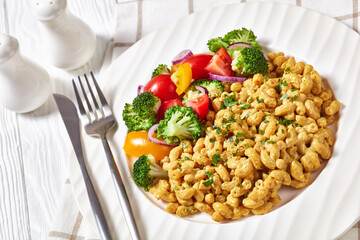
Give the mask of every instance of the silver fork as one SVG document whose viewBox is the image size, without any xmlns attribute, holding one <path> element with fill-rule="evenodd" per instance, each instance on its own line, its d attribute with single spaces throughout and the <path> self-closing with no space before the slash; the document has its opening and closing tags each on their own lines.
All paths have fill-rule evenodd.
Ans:
<svg viewBox="0 0 360 240">
<path fill-rule="evenodd" d="M 91 97 L 88 98 L 80 76 L 78 78 L 83 97 L 86 103 L 87 111 L 85 108 L 83 102 L 76 85 L 74 79 L 72 81 L 80 113 L 84 122 L 85 131 L 89 135 L 96 135 L 100 137 L 105 151 L 111 174 L 117 193 L 126 222 L 133 240 L 140 240 L 139 234 L 137 230 L 135 221 L 131 209 L 128 197 L 119 171 L 116 165 L 113 155 L 106 137 L 108 130 L 115 126 L 116 122 L 111 109 L 98 85 L 93 73 L 90 72 L 100 103 L 97 101 L 93 90 L 89 83 L 88 76 L 84 74 L 85 81 Z"/>
</svg>

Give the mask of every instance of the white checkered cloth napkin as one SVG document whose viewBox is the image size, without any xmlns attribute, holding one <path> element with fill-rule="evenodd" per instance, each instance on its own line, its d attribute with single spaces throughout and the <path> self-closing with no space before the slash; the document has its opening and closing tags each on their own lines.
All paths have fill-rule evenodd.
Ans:
<svg viewBox="0 0 360 240">
<path fill-rule="evenodd" d="M 247 0 L 146 0 L 117 0 L 116 11 L 116 27 L 114 37 L 110 39 L 109 50 L 104 65 L 107 65 L 137 41 L 149 33 L 167 24 L 189 14 L 220 5 L 243 2 Z M 80 212 L 75 202 L 71 189 L 70 180 L 67 180 L 63 190 L 62 199 L 59 205 L 57 213 L 54 219 L 53 226 L 48 236 L 50 240 L 92 240 L 99 239 L 98 235 L 87 223 Z M 332 17 L 340 21 L 359 32 L 359 0 L 278 0 L 273 2 L 277 2 L 306 7 L 317 11 Z M 360 240 L 360 222 L 357 223 L 342 236 L 339 240 Z"/>
</svg>

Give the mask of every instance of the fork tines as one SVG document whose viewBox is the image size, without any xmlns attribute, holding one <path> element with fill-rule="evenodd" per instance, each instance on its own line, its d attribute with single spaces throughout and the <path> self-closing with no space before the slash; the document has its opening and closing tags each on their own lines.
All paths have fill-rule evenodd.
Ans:
<svg viewBox="0 0 360 240">
<path fill-rule="evenodd" d="M 84 105 L 82 98 L 80 95 L 74 79 L 72 79 L 72 82 L 75 93 L 79 108 L 80 114 L 87 117 L 89 119 L 90 123 L 105 117 L 109 114 L 111 114 L 111 111 L 107 102 L 92 72 L 90 72 L 91 77 L 93 81 L 93 84 L 95 88 L 96 96 L 94 93 L 93 87 L 91 86 L 86 73 L 84 76 L 86 83 L 88 91 L 90 92 L 91 98 L 89 97 L 83 83 L 82 77 L 78 76 L 78 80 L 81 90 L 83 98 L 86 104 Z"/>
</svg>

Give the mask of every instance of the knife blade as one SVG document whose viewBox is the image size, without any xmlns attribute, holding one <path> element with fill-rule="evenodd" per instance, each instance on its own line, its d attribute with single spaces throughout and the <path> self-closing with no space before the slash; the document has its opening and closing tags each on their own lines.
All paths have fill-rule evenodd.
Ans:
<svg viewBox="0 0 360 240">
<path fill-rule="evenodd" d="M 82 147 L 80 133 L 80 123 L 76 108 L 74 104 L 70 99 L 65 96 L 58 94 L 53 94 L 53 96 L 57 105 L 69 136 L 76 155 L 78 159 L 83 159 Z"/>
<path fill-rule="evenodd" d="M 77 158 L 79 163 L 80 167 L 82 173 L 92 209 L 99 231 L 101 239 L 106 240 L 110 240 L 112 239 L 106 219 L 91 180 L 86 167 L 83 154 L 82 147 L 81 139 L 80 122 L 78 115 L 77 110 L 73 102 L 68 98 L 60 94 L 53 94 L 54 99 L 56 103 L 65 126 L 69 136 Z"/>
</svg>

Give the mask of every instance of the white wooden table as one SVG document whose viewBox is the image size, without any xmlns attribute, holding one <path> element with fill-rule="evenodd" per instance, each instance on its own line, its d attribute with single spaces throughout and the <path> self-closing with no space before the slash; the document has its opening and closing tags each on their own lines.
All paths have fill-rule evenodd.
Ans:
<svg viewBox="0 0 360 240">
<path fill-rule="evenodd" d="M 0 107 L 0 240 L 46 239 L 52 223 L 68 171 L 67 168 L 69 147 L 66 132 L 58 129 L 62 123 L 53 98 L 51 96 L 44 105 L 36 111 L 26 114 L 16 114 Z M 20 49 L 23 54 L 43 65 L 52 77 L 53 91 L 74 98 L 71 86 L 71 79 L 78 74 L 93 70 L 96 75 L 100 72 L 105 52 L 110 38 L 113 34 L 115 17 L 115 0 L 68 0 L 68 6 L 69 10 L 87 23 L 97 35 L 98 48 L 92 61 L 84 67 L 74 72 L 67 72 L 53 67 L 47 64 L 42 54 L 37 20 L 32 16 L 31 5 L 37 0 L 0 0 L 0 32 L 15 36 L 20 41 Z"/>
<path fill-rule="evenodd" d="M 51 96 L 46 103 L 36 111 L 26 114 L 16 114 L 0 107 L 0 240 L 46 239 L 53 220 L 68 171 L 68 156 L 70 151 L 67 133 L 60 127 L 63 123 Z M 41 44 L 37 22 L 31 13 L 31 3 L 37 0 L 0 0 L 0 32 L 11 34 L 19 40 L 22 53 L 44 66 L 51 76 L 53 85 L 53 92 L 64 94 L 75 100 L 71 85 L 71 79 L 76 75 L 93 70 L 96 75 L 100 73 L 102 69 L 106 68 L 107 64 L 103 64 L 105 54 L 109 41 L 114 34 L 115 26 L 115 8 L 116 0 L 68 0 L 68 6 L 71 12 L 77 15 L 89 25 L 97 35 L 98 47 L 95 55 L 92 61 L 84 67 L 76 71 L 68 72 L 55 68 L 47 64 L 41 53 Z M 338 19 L 358 30 L 358 0 L 353 0 L 353 14 L 340 16 L 332 14 Z M 346 239 L 360 239 L 360 234 L 349 231 Z M 189 13 L 194 12 L 194 0 L 183 0 L 188 2 Z M 308 1 L 295 0 L 292 4 L 301 5 L 307 7 Z M 243 3 L 246 0 L 238 0 Z"/>
</svg>

